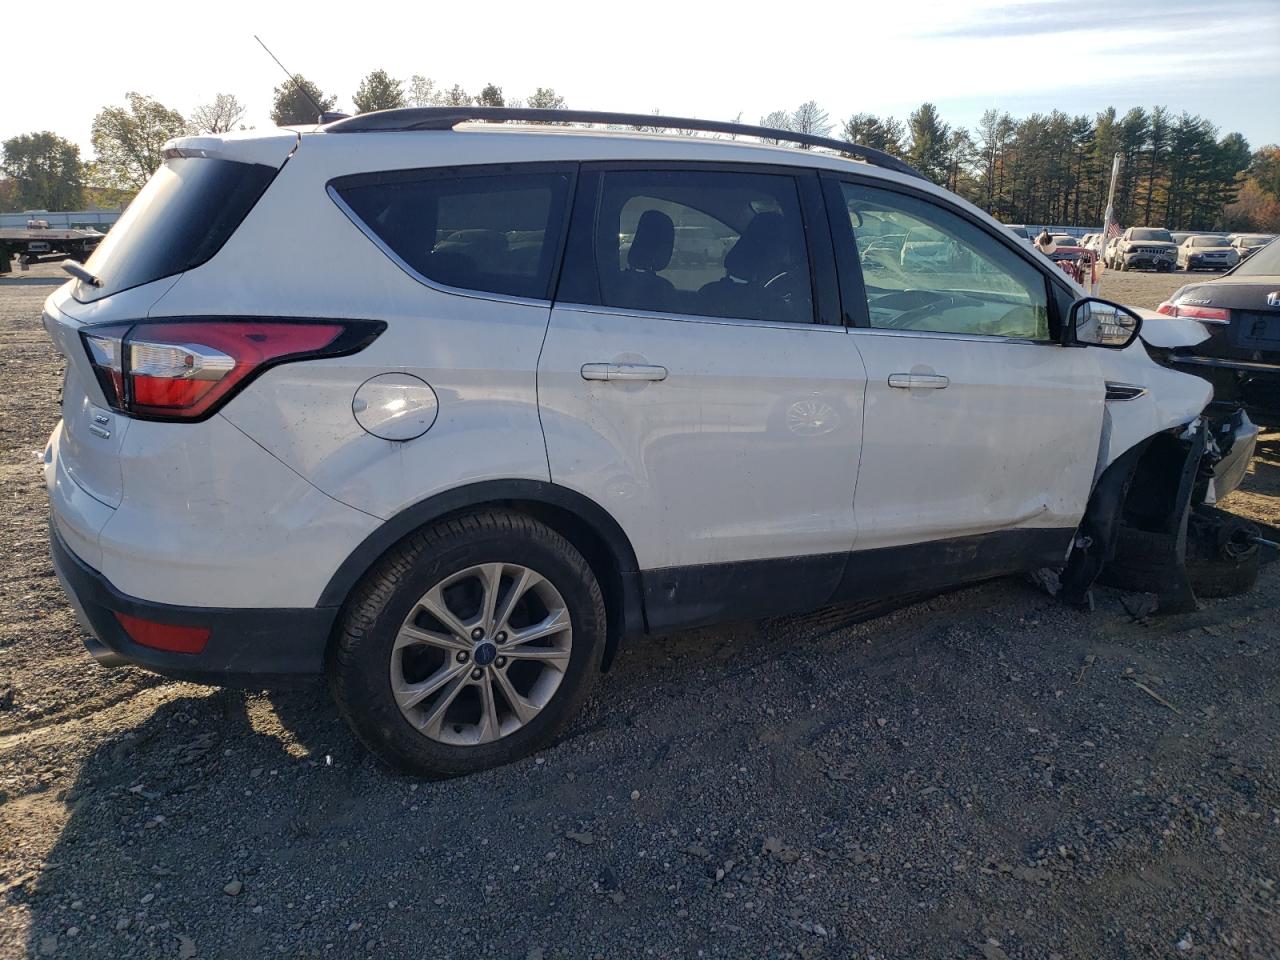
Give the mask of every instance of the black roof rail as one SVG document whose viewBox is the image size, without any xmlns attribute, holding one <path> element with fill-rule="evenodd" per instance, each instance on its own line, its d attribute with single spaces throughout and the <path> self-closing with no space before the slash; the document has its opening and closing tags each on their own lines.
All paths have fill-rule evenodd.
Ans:
<svg viewBox="0 0 1280 960">
<path fill-rule="evenodd" d="M 825 148 L 855 157 L 871 164 L 921 179 L 928 179 L 922 173 L 896 157 L 877 149 L 836 139 L 805 133 L 739 123 L 648 114 L 577 110 L 465 106 L 410 108 L 376 111 L 338 120 L 325 126 L 326 132 L 339 133 L 357 132 L 447 130 L 461 123 L 473 121 L 501 122 L 508 121 L 554 124 L 575 123 L 620 125 L 731 134 Z"/>
</svg>

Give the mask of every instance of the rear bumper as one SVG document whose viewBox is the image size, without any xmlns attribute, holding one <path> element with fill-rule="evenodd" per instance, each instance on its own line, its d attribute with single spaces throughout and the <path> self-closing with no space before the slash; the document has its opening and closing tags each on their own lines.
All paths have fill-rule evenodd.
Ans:
<svg viewBox="0 0 1280 960">
<path fill-rule="evenodd" d="M 133 664 L 176 679 L 220 685 L 266 687 L 296 685 L 322 673 L 325 647 L 338 611 L 336 607 L 300 608 L 219 608 L 178 606 L 137 599 L 120 592 L 100 573 L 85 563 L 69 549 L 53 523 L 49 527 L 52 559 L 61 584 L 89 636 L 85 642 L 90 653 L 105 666 Z M 176 653 L 135 643 L 117 620 L 116 612 L 164 624 L 207 628 L 211 634 L 201 653 Z"/>
</svg>

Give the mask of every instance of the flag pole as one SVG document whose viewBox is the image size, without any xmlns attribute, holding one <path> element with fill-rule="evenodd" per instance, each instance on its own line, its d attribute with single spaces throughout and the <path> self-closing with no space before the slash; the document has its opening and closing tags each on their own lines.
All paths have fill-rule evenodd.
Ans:
<svg viewBox="0 0 1280 960">
<path fill-rule="evenodd" d="M 1098 250 L 1094 252 L 1095 260 L 1101 259 L 1111 238 L 1114 219 L 1114 202 L 1118 177 L 1121 165 L 1121 152 L 1116 152 L 1113 157 L 1113 161 L 1102 230 L 1102 239 Z M 1093 274 L 1094 280 L 1092 293 L 1096 294 L 1099 281 L 1099 271 L 1095 269 Z"/>
</svg>

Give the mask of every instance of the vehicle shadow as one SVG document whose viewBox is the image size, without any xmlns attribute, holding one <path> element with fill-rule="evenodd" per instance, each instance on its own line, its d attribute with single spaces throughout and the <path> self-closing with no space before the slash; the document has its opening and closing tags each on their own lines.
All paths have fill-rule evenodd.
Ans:
<svg viewBox="0 0 1280 960">
<path fill-rule="evenodd" d="M 660 929 L 669 955 L 759 955 L 754 946 L 780 938 L 791 948 L 810 943 L 809 917 L 847 916 L 846 932 L 890 902 L 935 904 L 916 917 L 918 956 L 939 956 L 945 943 L 972 942 L 991 894 L 984 863 L 1014 863 L 1095 819 L 1132 817 L 1132 775 L 1165 731 L 1119 673 L 1129 663 L 1144 675 L 1170 673 L 1186 644 L 1169 644 L 1131 620 L 1117 599 L 1104 594 L 1094 614 L 1067 609 L 1017 580 L 1002 580 L 937 597 L 861 623 L 858 608 L 710 628 L 630 644 L 561 740 L 533 757 L 464 778 L 433 783 L 400 776 L 374 761 L 350 734 L 320 686 L 271 694 L 190 687 L 104 740 L 84 763 L 66 800 L 69 815 L 37 878 L 16 892 L 31 915 L 30 954 L 85 958 L 131 956 L 263 957 L 267 955 L 413 957 L 642 955 L 635 931 Z M 850 885 L 841 879 L 892 835 L 898 855 L 924 867 Z M 1046 736 L 1064 744 L 1095 740 L 1075 764 L 1089 773 L 1075 794 L 1070 774 L 1047 775 L 1038 758 Z M 1030 886 L 1000 887 L 1011 917 L 1031 908 L 1070 917 L 1070 896 Z M 788 859 L 801 853 L 839 897 L 787 880 Z M 854 933 L 832 933 L 827 942 L 837 956 L 855 953 Z M 1096 733 L 1103 696 L 1130 706 L 1107 714 L 1107 741 Z M 734 905 L 772 901 L 778 905 L 754 914 Z M 1115 663 L 1087 670 L 1099 650 Z M 761 852 L 766 837 L 786 845 Z"/>
</svg>

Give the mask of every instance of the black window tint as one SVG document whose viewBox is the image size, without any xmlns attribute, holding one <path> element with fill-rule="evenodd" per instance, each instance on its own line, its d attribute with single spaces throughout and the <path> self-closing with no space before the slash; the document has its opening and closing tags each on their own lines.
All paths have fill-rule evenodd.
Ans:
<svg viewBox="0 0 1280 960">
<path fill-rule="evenodd" d="M 591 253 L 572 260 L 565 270 L 591 271 L 595 275 L 591 284 L 567 275 L 564 290 L 597 290 L 600 305 L 659 312 L 785 322 L 813 322 L 814 316 L 810 271 L 799 199 L 794 179 L 779 175 L 701 171 L 616 171 L 603 173 Z"/>
<path fill-rule="evenodd" d="M 210 158 L 172 158 L 157 169 L 86 263 L 86 269 L 102 280 L 101 288 L 78 284 L 76 296 L 96 299 L 196 267 L 211 258 L 232 234 L 273 179 L 276 167 Z"/>
<path fill-rule="evenodd" d="M 393 173 L 374 178 L 362 176 L 335 182 L 335 189 L 357 218 L 411 270 L 435 282 L 452 287 L 539 299 L 548 297 L 550 280 L 560 245 L 570 181 L 567 171 L 521 172 L 517 171 L 477 175 L 464 172 L 414 171 Z"/>
</svg>

